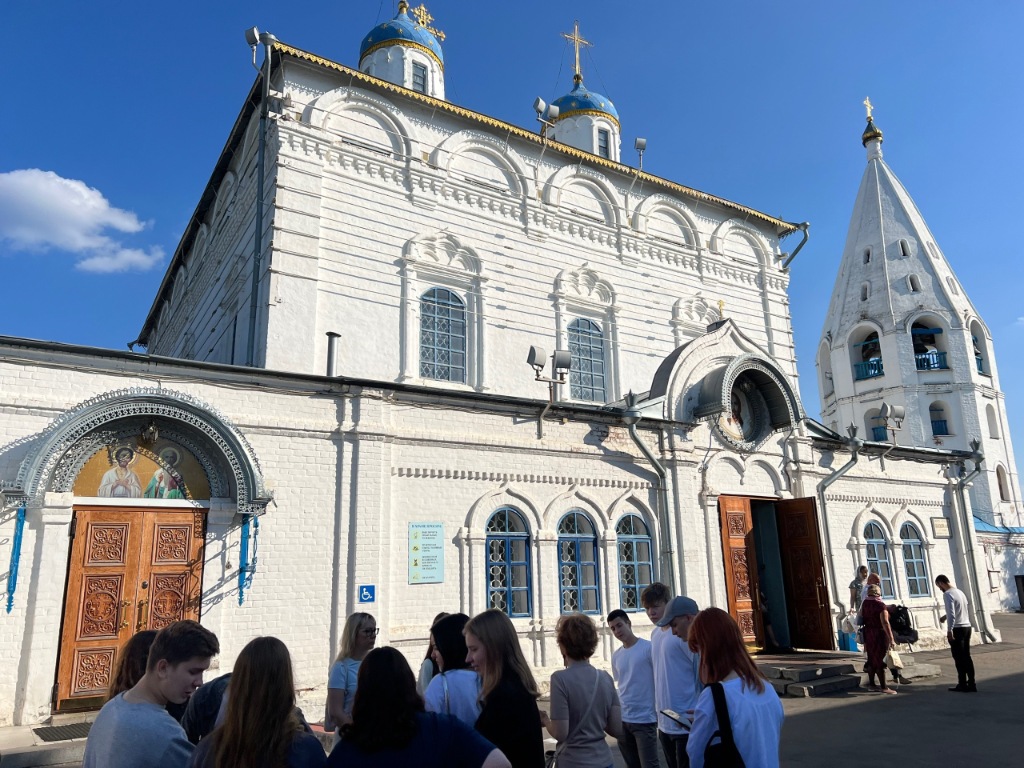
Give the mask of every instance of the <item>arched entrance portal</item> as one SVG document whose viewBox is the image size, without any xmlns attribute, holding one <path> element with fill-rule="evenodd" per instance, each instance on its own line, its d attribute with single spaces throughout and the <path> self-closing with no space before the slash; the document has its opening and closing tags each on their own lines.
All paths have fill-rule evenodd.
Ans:
<svg viewBox="0 0 1024 768">
<path fill-rule="evenodd" d="M 164 390 L 135 389 L 108 393 L 65 412 L 35 439 L 35 446 L 21 465 L 18 482 L 28 504 L 52 507 L 54 497 L 69 500 L 71 524 L 54 700 L 57 712 L 95 708 L 103 703 L 119 649 L 137 631 L 160 628 L 180 619 L 201 619 L 206 518 L 212 499 L 242 515 L 262 514 L 268 501 L 258 463 L 245 437 L 213 409 L 190 396 Z"/>
</svg>

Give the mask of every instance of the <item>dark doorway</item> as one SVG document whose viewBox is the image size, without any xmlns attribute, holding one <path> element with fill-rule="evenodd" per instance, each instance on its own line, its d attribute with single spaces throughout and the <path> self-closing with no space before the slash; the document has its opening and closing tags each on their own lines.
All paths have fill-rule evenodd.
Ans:
<svg viewBox="0 0 1024 768">
<path fill-rule="evenodd" d="M 753 648 L 789 647 L 828 650 L 835 648 L 825 584 L 823 556 L 813 499 L 780 500 L 730 496 L 721 496 L 719 502 L 729 611 L 736 619 L 746 642 Z"/>
</svg>

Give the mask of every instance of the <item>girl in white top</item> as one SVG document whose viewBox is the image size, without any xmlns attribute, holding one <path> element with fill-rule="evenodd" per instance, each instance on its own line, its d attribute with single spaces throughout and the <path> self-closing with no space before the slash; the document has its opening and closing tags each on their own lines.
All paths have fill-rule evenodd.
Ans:
<svg viewBox="0 0 1024 768">
<path fill-rule="evenodd" d="M 470 619 L 467 615 L 459 613 L 444 616 L 431 627 L 431 641 L 433 657 L 440 671 L 429 683 L 424 696 L 426 711 L 452 715 L 473 729 L 480 712 L 480 702 L 481 682 L 478 673 L 469 668 L 466 660 L 468 653 L 463 630 Z"/>
<path fill-rule="evenodd" d="M 702 680 L 706 685 L 721 683 L 724 690 L 734 741 L 746 768 L 779 768 L 779 746 L 784 712 L 777 693 L 766 681 L 746 651 L 738 625 L 729 614 L 719 608 L 709 608 L 697 614 L 689 630 L 688 640 L 691 650 L 700 653 L 700 672 Z M 701 692 L 696 705 L 687 750 L 691 768 L 703 768 L 705 751 L 709 744 L 719 740 L 713 735 L 720 730 L 711 686 Z"/>
<path fill-rule="evenodd" d="M 341 649 L 336 660 L 329 670 L 328 691 L 325 716 L 324 729 L 329 732 L 349 725 L 352 721 L 351 713 L 358 679 L 358 670 L 363 659 L 374 647 L 378 632 L 374 617 L 367 613 L 358 612 L 350 615 L 347 619 L 342 635 Z"/>
</svg>

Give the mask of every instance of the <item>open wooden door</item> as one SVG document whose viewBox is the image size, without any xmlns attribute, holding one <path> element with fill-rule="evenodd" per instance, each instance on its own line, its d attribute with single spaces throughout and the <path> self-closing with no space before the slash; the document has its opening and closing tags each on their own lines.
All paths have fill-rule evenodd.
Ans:
<svg viewBox="0 0 1024 768">
<path fill-rule="evenodd" d="M 95 708 L 103 704 L 120 647 L 137 631 L 161 628 L 180 619 L 199 619 L 203 562 L 205 509 L 188 511 L 108 508 L 75 509 L 72 543 L 58 669 L 56 709 L 62 711 Z"/>
<path fill-rule="evenodd" d="M 760 645 L 763 633 L 759 608 L 757 604 L 758 587 L 757 582 L 757 560 L 752 533 L 753 528 L 750 499 L 745 497 L 720 496 L 719 507 L 723 546 L 723 553 L 729 611 L 739 625 L 744 641 L 750 645 Z"/>
<path fill-rule="evenodd" d="M 791 639 L 793 647 L 828 650 L 834 649 L 836 637 L 831 625 L 828 591 L 825 579 L 821 542 L 818 529 L 815 503 L 812 498 L 776 501 L 775 506 Z"/>
</svg>

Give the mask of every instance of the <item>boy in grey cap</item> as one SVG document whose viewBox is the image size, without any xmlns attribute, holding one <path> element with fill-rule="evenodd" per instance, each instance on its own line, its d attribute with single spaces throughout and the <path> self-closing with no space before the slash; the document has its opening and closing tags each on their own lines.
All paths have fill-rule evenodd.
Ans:
<svg viewBox="0 0 1024 768">
<path fill-rule="evenodd" d="M 658 713 L 659 737 L 670 768 L 688 768 L 689 762 L 686 750 L 689 728 L 662 714 L 662 710 L 670 710 L 685 718 L 688 712 L 694 709 L 702 686 L 699 679 L 699 656 L 688 649 L 687 638 L 690 625 L 699 610 L 695 601 L 685 596 L 677 596 L 665 606 L 663 614 L 656 622 L 657 627 L 652 634 L 652 657 L 655 681 L 655 700 Z"/>
</svg>

